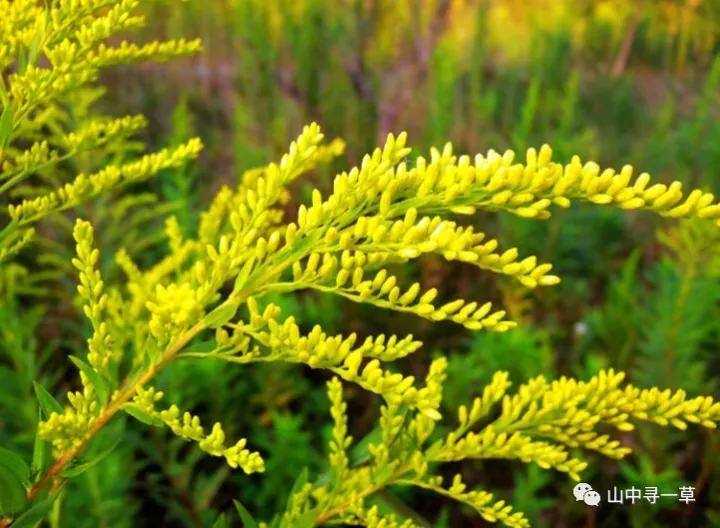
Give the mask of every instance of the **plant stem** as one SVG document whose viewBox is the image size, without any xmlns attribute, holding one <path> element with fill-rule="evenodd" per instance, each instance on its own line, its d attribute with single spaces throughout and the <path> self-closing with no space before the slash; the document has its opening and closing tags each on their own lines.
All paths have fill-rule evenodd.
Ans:
<svg viewBox="0 0 720 528">
<path fill-rule="evenodd" d="M 83 452 L 89 442 L 136 393 L 138 389 L 150 381 L 202 330 L 206 328 L 203 320 L 188 330 L 173 343 L 165 352 L 159 362 L 154 365 L 140 377 L 131 383 L 127 377 L 120 389 L 120 393 L 103 411 L 86 434 L 81 444 L 66 451 L 57 458 L 53 464 L 33 486 L 27 492 L 28 502 L 32 500 L 46 485 L 58 477 L 61 471 L 78 455 Z M 226 302 L 242 300 L 246 299 L 250 292 L 245 290 L 236 291 Z M 281 273 L 287 266 L 287 262 L 283 261 L 271 269 L 271 273 Z M 12 522 L 9 517 L 0 518 L 0 528 L 5 528 Z M 56 490 L 60 483 L 58 480 L 51 488 L 51 493 Z"/>
<path fill-rule="evenodd" d="M 393 484 L 394 481 L 400 478 L 412 468 L 406 466 L 402 466 L 392 474 L 388 479 L 377 485 L 368 488 L 362 492 L 356 495 L 356 499 L 362 499 L 380 490 Z M 325 522 L 336 515 L 343 512 L 350 504 L 351 501 L 347 501 L 319 515 L 314 522 L 313 526 L 318 526 Z"/>
<path fill-rule="evenodd" d="M 103 410 L 85 436 L 81 444 L 66 451 L 56 459 L 53 465 L 47 470 L 36 484 L 31 487 L 27 494 L 28 501 L 32 500 L 46 485 L 56 479 L 67 464 L 84 450 L 89 442 L 136 393 L 138 388 L 149 382 L 205 327 L 201 321 L 187 331 L 165 351 L 160 361 L 153 366 L 136 380 L 128 385 L 128 380 L 123 384 L 128 386 L 121 390 L 120 394 Z M 0 528 L 6 528 L 10 522 L 10 518 L 2 518 L 0 522 Z M 51 492 L 58 488 L 59 481 L 51 487 Z"/>
</svg>

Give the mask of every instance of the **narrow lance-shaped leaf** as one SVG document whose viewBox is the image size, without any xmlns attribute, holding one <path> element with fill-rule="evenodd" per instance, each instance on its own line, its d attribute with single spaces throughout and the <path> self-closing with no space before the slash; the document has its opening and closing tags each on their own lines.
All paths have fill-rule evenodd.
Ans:
<svg viewBox="0 0 720 528">
<path fill-rule="evenodd" d="M 157 417 L 150 414 L 142 410 L 135 405 L 131 404 L 127 404 L 122 407 L 122 410 L 136 419 L 141 422 L 151 426 L 160 427 L 164 425 L 163 421 Z"/>
<path fill-rule="evenodd" d="M 258 524 L 253 517 L 243 505 L 237 500 L 233 500 L 234 505 L 241 519 L 244 528 L 257 528 Z"/>
<path fill-rule="evenodd" d="M 33 386 L 43 414 L 46 419 L 54 412 L 61 414 L 64 412 L 63 408 L 51 394 L 41 385 L 33 380 Z"/>
<path fill-rule="evenodd" d="M 55 493 L 55 494 L 38 502 L 16 519 L 12 524 L 12 528 L 36 528 L 39 522 L 43 520 L 47 516 L 51 509 L 55 500 L 59 497 L 59 493 Z"/>
<path fill-rule="evenodd" d="M 89 365 L 81 360 L 73 356 L 70 356 L 70 360 L 83 372 L 93 387 L 98 397 L 99 401 L 103 406 L 106 405 L 110 394 L 110 389 L 109 384 L 106 379 Z"/>
<path fill-rule="evenodd" d="M 86 462 L 77 465 L 62 472 L 61 475 L 66 478 L 78 476 L 99 463 L 109 455 L 116 448 L 119 443 L 119 440 L 111 447 L 94 456 Z"/>
</svg>

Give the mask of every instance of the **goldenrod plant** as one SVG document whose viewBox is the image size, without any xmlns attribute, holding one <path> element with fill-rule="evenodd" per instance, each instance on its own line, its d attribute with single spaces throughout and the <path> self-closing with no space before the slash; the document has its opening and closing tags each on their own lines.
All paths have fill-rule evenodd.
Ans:
<svg viewBox="0 0 720 528">
<path fill-rule="evenodd" d="M 91 329 L 83 356 L 67 358 L 78 369 L 77 386 L 62 405 L 40 383 L 34 385 L 42 418 L 35 434 L 32 464 L 13 451 L 0 448 L 0 527 L 34 526 L 54 510 L 67 481 L 108 457 L 112 449 L 85 460 L 89 445 L 123 416 L 169 431 L 230 468 L 248 474 L 265 472 L 265 460 L 251 438 L 227 438 L 227 428 L 172 404 L 156 383 L 163 370 L 176 361 L 235 363 L 238 370 L 251 363 L 295 363 L 326 374 L 332 426 L 328 472 L 314 480 L 301 473 L 283 511 L 261 526 L 304 527 L 341 523 L 374 527 L 415 526 L 413 519 L 387 514 L 369 501 L 391 485 L 422 489 L 470 506 L 487 521 L 522 527 L 530 525 L 525 516 L 489 490 L 468 488 L 459 474 L 446 483 L 441 474 L 442 465 L 464 460 L 510 459 L 566 474 L 571 484 L 587 469 L 581 449 L 617 460 L 632 451 L 612 431 L 631 432 L 634 420 L 684 430 L 690 423 L 714 430 L 720 417 L 720 404 L 708 396 L 690 396 L 683 389 L 641 388 L 624 382 L 626 374 L 608 368 L 587 379 L 533 377 L 512 390 L 506 371 L 495 372 L 481 394 L 443 415 L 441 410 L 448 363 L 444 356 L 431 361 L 424 380 L 398 372 L 391 363 L 418 352 L 423 344 L 411 334 L 361 337 L 356 333 L 329 335 L 318 324 L 307 333 L 277 303 L 259 304 L 272 295 L 310 290 L 478 332 L 508 332 L 516 326 L 501 307 L 458 299 L 441 302 L 438 289 L 403 283 L 396 269 L 430 254 L 506 277 L 528 289 L 555 286 L 561 279 L 545 264 L 452 219 L 487 211 L 540 220 L 549 218 L 553 206 L 565 208 L 578 201 L 627 210 L 646 210 L 668 218 L 694 218 L 718 229 L 720 209 L 712 194 L 699 190 L 684 193 L 681 182 L 653 184 L 647 172 L 636 176 L 629 165 L 617 171 L 575 158 L 566 165 L 553 161 L 549 146 L 529 150 L 521 161 L 511 152 L 456 156 L 450 144 L 408 164 L 407 134 L 391 135 L 356 167 L 337 175 L 327 195 L 316 189 L 290 222 L 285 217 L 292 182 L 344 152 L 341 139 L 326 143 L 317 123 L 306 127 L 279 162 L 246 172 L 239 186 L 222 188 L 200 216 L 195 233 L 184 230 L 175 215 L 167 219 L 165 233 L 170 251 L 148 268 L 121 249 L 114 257 L 126 279 L 107 281 L 99 269 L 104 250 L 102 232 L 86 219 L 77 218 L 73 230 L 78 301 Z M 198 43 L 105 46 L 101 41 L 116 31 L 137 27 L 143 19 L 132 15 L 138 1 L 66 0 L 41 8 L 34 2 L 4 2 L 3 61 L 14 70 L 5 80 L 0 123 L 7 190 L 32 176 L 40 177 L 59 160 L 121 140 L 139 124 L 132 120 L 89 127 L 84 136 L 64 134 L 46 120 L 65 93 L 93 80 L 101 67 L 128 60 L 161 59 L 198 50 Z M 2 244 L 4 261 L 14 257 L 32 237 L 31 224 L 123 185 L 143 180 L 166 168 L 178 166 L 199 153 L 198 139 L 183 145 L 87 175 L 46 194 L 10 204 Z M 379 397 L 382 403 L 376 436 L 367 443 L 367 454 L 356 461 L 348 453 L 353 443 L 344 392 L 350 384 Z M 245 526 L 257 525 L 239 497 L 236 507 Z M 51 139 L 34 140 L 41 132 Z"/>
<path fill-rule="evenodd" d="M 141 4 L 139 0 L 106 1 L 102 0 L 61 0 L 49 2 L 3 0 L 0 4 L 0 33 L 0 191 L 5 201 L 12 200 L 6 207 L 10 220 L 1 235 L 0 261 L 7 261 L 31 241 L 35 233 L 33 225 L 47 216 L 74 207 L 102 194 L 149 178 L 164 168 L 176 167 L 197 155 L 202 145 L 198 139 L 130 161 L 109 164 L 94 172 L 76 174 L 71 181 L 59 181 L 58 176 L 67 161 L 113 151 L 147 124 L 142 116 L 104 117 L 82 120 L 81 126 L 73 127 L 74 102 L 78 94 L 91 101 L 97 94 L 90 91 L 100 71 L 111 66 L 149 60 L 162 61 L 173 57 L 195 53 L 201 49 L 199 41 L 178 40 L 140 45 L 124 41 L 114 46 L 104 42 L 116 34 L 142 27 L 146 20 L 136 12 Z"/>
</svg>

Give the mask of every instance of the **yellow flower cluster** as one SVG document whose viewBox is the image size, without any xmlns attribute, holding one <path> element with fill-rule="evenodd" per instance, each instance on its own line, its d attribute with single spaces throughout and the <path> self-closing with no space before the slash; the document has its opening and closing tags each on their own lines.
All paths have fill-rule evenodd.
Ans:
<svg viewBox="0 0 720 528">
<path fill-rule="evenodd" d="M 32 227 L 27 229 L 14 231 L 5 236 L 0 232 L 0 264 L 11 259 L 13 257 L 23 248 L 31 242 L 35 235 L 35 231 Z"/>
<path fill-rule="evenodd" d="M 74 207 L 101 194 L 150 177 L 164 169 L 176 167 L 197 155 L 202 146 L 196 138 L 174 149 L 167 149 L 121 165 L 111 164 L 93 174 L 81 174 L 55 190 L 43 186 L 41 195 L 36 186 L 17 187 L 33 176 L 41 178 L 45 182 L 67 181 L 61 163 L 81 153 L 93 154 L 92 159 L 101 164 L 105 150 L 117 154 L 124 150 L 124 141 L 146 125 L 140 115 L 113 119 L 87 116 L 88 101 L 97 99 L 97 90 L 79 99 L 77 93 L 87 94 L 101 69 L 116 64 L 145 60 L 158 61 L 201 51 L 200 41 L 178 40 L 137 46 L 124 41 L 117 47 L 110 47 L 102 42 L 116 34 L 144 26 L 144 17 L 139 14 L 140 0 L 62 0 L 46 3 L 29 0 L 0 0 L 0 146 L 0 194 L 13 190 L 15 196 L 32 196 L 19 203 L 11 203 L 7 208 L 11 221 L 0 240 L 0 260 L 8 260 L 26 246 L 34 232 L 23 228 L 53 213 Z M 76 119 L 66 119 L 69 111 Z"/>
<path fill-rule="evenodd" d="M 457 442 L 452 432 L 448 437 L 440 453 L 432 460 L 446 462 L 475 458 L 480 459 L 498 458 L 511 459 L 516 458 L 526 463 L 535 463 L 546 470 L 552 468 L 562 472 L 567 472 L 574 480 L 579 480 L 579 473 L 586 468 L 587 464 L 578 460 L 569 458 L 568 453 L 563 447 L 545 442 L 534 441 L 528 436 L 517 433 L 510 434 L 502 433 L 496 434 L 491 424 L 478 434 L 470 432 Z"/>
<path fill-rule="evenodd" d="M 582 448 L 597 451 L 612 458 L 622 458 L 632 451 L 608 436 L 597 433 L 596 427 L 603 423 L 625 431 L 634 428 L 628 420 L 634 418 L 665 425 L 672 424 L 683 430 L 690 421 L 713 429 L 720 418 L 720 404 L 708 396 L 688 400 L 684 391 L 641 390 L 631 385 L 619 387 L 625 375 L 611 370 L 601 372 L 586 383 L 564 377 L 549 384 L 542 376 L 521 385 L 515 395 L 505 394 L 508 387 L 507 373 L 497 372 L 481 396 L 475 399 L 470 409 L 462 405 L 458 411 L 459 427 L 426 452 L 425 457 L 431 462 L 447 462 L 473 458 L 515 458 L 567 473 L 577 481 L 587 463 L 569 457 L 568 448 Z M 502 410 L 499 416 L 477 433 L 467 431 L 488 415 L 493 406 L 502 400 Z"/>
<path fill-rule="evenodd" d="M 490 383 L 483 390 L 482 396 L 475 398 L 470 409 L 463 405 L 458 408 L 458 417 L 459 425 L 457 433 L 462 434 L 468 430 L 491 411 L 495 404 L 502 400 L 511 384 L 508 379 L 508 373 L 503 371 L 497 371 L 493 376 Z"/>
<path fill-rule="evenodd" d="M 346 406 L 342 399 L 342 384 L 336 377 L 327 385 L 335 427 L 330 445 L 330 458 L 333 475 L 340 476 L 328 484 L 311 486 L 296 493 L 284 518 L 289 523 L 310 512 L 318 512 L 320 518 L 353 524 L 371 517 L 371 509 L 365 505 L 364 498 L 380 489 L 395 485 L 425 488 L 471 506 L 485 519 L 512 527 L 528 527 L 527 519 L 502 501 L 495 501 L 490 493 L 480 490 L 469 491 L 458 474 L 448 489 L 442 485 L 442 478 L 430 472 L 431 464 L 455 462 L 460 460 L 497 458 L 514 459 L 567 473 L 577 481 L 588 464 L 569 455 L 568 448 L 577 447 L 596 450 L 605 455 L 618 458 L 631 451 L 604 435 L 599 437 L 593 428 L 604 423 L 625 431 L 631 429 L 630 417 L 683 428 L 688 421 L 714 428 L 720 417 L 720 404 L 707 397 L 688 399 L 683 391 L 640 390 L 630 385 L 620 387 L 625 375 L 610 370 L 601 372 L 586 382 L 564 377 L 550 383 L 540 376 L 520 386 L 514 395 L 506 394 L 510 385 L 507 372 L 498 372 L 469 409 L 463 405 L 458 409 L 459 427 L 428 447 L 424 447 L 437 424 L 420 412 L 408 421 L 406 414 L 409 409 L 390 401 L 382 408 L 379 437 L 368 444 L 371 464 L 349 468 L 346 453 L 352 441 L 347 435 Z M 445 379 L 446 359 L 440 358 L 432 362 L 426 381 L 427 388 L 436 394 L 438 407 Z M 468 431 L 490 416 L 491 409 L 501 402 L 501 413 L 476 432 Z M 395 520 L 385 520 L 390 527 Z"/>
<path fill-rule="evenodd" d="M 328 383 L 328 396 L 331 402 L 330 414 L 333 419 L 334 426 L 332 432 L 332 439 L 330 442 L 330 448 L 329 461 L 337 479 L 343 479 L 348 468 L 349 462 L 346 451 L 352 442 L 352 437 L 347 435 L 347 414 L 346 416 L 347 405 L 344 401 L 342 395 L 342 384 L 338 378 L 333 378 Z"/>
<path fill-rule="evenodd" d="M 411 207 L 405 211 L 403 218 L 390 223 L 384 215 L 359 217 L 353 230 L 345 232 L 342 236 L 326 238 L 325 242 L 329 244 L 337 238 L 337 249 L 346 250 L 352 245 L 359 252 L 368 252 L 371 256 L 371 262 L 400 261 L 416 258 L 425 253 L 436 253 L 450 261 L 457 260 L 477 267 L 512 276 L 530 289 L 540 285 L 553 285 L 559 282 L 558 276 L 548 275 L 553 266 L 549 264 L 538 265 L 536 257 L 528 257 L 518 262 L 519 254 L 517 249 L 513 248 L 497 254 L 498 241 L 493 239 L 485 241 L 484 233 L 475 233 L 473 227 L 463 227 L 454 222 L 442 219 L 438 216 L 432 217 L 424 216 L 418 221 L 418 209 Z M 383 197 L 391 196 L 384 192 Z"/>
<path fill-rule="evenodd" d="M 38 435 L 51 444 L 56 455 L 75 447 L 81 445 L 89 429 L 95 422 L 97 418 L 98 405 L 92 392 L 85 380 L 83 380 L 85 388 L 82 392 L 68 392 L 68 399 L 71 405 L 65 409 L 64 413 L 52 412 L 46 421 L 41 421 L 38 426 Z"/>
<path fill-rule="evenodd" d="M 601 372 L 586 383 L 565 377 L 548 384 L 542 376 L 522 385 L 517 395 L 503 397 L 503 413 L 493 426 L 505 432 L 520 431 L 549 438 L 572 447 L 582 447 L 599 451 L 607 456 L 621 458 L 630 452 L 629 448 L 621 447 L 617 441 L 610 441 L 606 435 L 599 435 L 593 430 L 599 423 L 606 423 L 624 431 L 633 430 L 632 418 L 651 421 L 664 426 L 670 424 L 685 430 L 687 422 L 697 423 L 713 429 L 720 418 L 720 404 L 709 397 L 688 399 L 684 391 L 661 391 L 656 388 L 642 390 L 631 385 L 619 387 L 626 374 L 610 370 Z"/>
<path fill-rule="evenodd" d="M 246 301 L 250 314 L 249 323 L 236 325 L 232 337 L 225 329 L 219 328 L 216 333 L 219 348 L 213 352 L 183 354 L 192 357 L 217 357 L 237 363 L 280 361 L 304 363 L 313 368 L 327 369 L 347 381 L 352 381 L 367 390 L 381 395 L 389 401 L 402 402 L 413 408 L 421 409 L 430 416 L 438 418 L 437 408 L 439 404 L 438 387 L 427 387 L 418 390 L 413 386 L 414 377 L 391 373 L 381 367 L 381 362 L 390 361 L 416 351 L 422 344 L 413 340 L 412 335 L 399 340 L 397 336 L 370 338 L 356 348 L 357 335 L 353 333 L 347 339 L 340 336 L 327 336 L 317 324 L 307 336 L 302 336 L 293 316 L 280 323 L 276 319 L 281 309 L 270 303 L 261 314 L 255 299 L 251 297 Z M 260 345 L 249 350 L 250 338 Z M 371 360 L 363 365 L 365 359 Z"/>
<path fill-rule="evenodd" d="M 684 196 L 681 183 L 650 185 L 650 176 L 644 172 L 632 183 L 633 167 L 625 166 L 617 175 L 613 169 L 602 170 L 596 163 L 590 162 L 583 164 L 576 155 L 566 167 L 551 161 L 552 151 L 546 144 L 539 151 L 528 149 L 525 163 L 513 164 L 515 153 L 508 150 L 503 156 L 491 150 L 487 156 L 477 155 L 473 164 L 468 156 L 454 157 L 449 143 L 442 152 L 433 151 L 430 164 L 420 157 L 416 168 L 408 172 L 407 183 L 399 188 L 405 195 L 410 188 L 420 197 L 425 197 L 429 205 L 452 204 L 454 212 L 471 215 L 478 208 L 489 210 L 503 210 L 526 217 L 547 218 L 550 213 L 546 210 L 552 203 L 567 208 L 573 200 L 584 200 L 599 204 L 609 204 L 624 209 L 648 209 L 669 217 L 695 216 L 712 219 L 720 217 L 720 205 L 714 203 L 714 195 L 696 190 Z"/>
<path fill-rule="evenodd" d="M 125 250 L 120 250 L 115 257 L 116 262 L 126 274 L 128 279 L 126 287 L 132 298 L 125 303 L 128 314 L 128 319 L 133 323 L 147 326 L 147 322 L 142 316 L 147 308 L 147 303 L 153 301 L 157 292 L 157 286 L 163 284 L 163 280 L 171 273 L 178 270 L 193 251 L 192 243 L 185 243 L 149 270 L 143 272 L 136 265 Z"/>
<path fill-rule="evenodd" d="M 377 504 L 366 510 L 364 509 L 351 510 L 352 518 L 344 521 L 352 520 L 356 522 L 358 521 L 367 528 L 420 528 L 409 519 L 399 522 L 394 514 L 383 515 L 379 512 Z"/>
<path fill-rule="evenodd" d="M 58 162 L 59 158 L 58 152 L 50 149 L 47 140 L 44 140 L 33 143 L 31 147 L 21 152 L 13 158 L 6 159 L 3 164 L 0 173 L 0 179 L 7 180 L 0 188 L 1 193 L 13 186 L 25 176 L 40 169 L 46 165 L 51 165 Z"/>
<path fill-rule="evenodd" d="M 467 487 L 462 481 L 461 475 L 456 474 L 450 488 L 442 488 L 442 477 L 433 477 L 426 481 L 400 480 L 398 484 L 407 484 L 427 489 L 473 507 L 488 522 L 499 522 L 511 528 L 527 528 L 531 525 L 521 512 L 513 512 L 513 507 L 508 505 L 502 500 L 493 503 L 493 495 L 487 492 L 474 490 L 466 491 Z"/>
<path fill-rule="evenodd" d="M 144 128 L 147 124 L 146 119 L 142 116 L 124 116 L 126 117 L 115 119 L 103 119 L 101 118 L 93 119 L 76 131 L 70 133 L 61 138 L 64 148 L 73 153 L 83 151 L 91 151 L 105 144 L 112 144 L 123 138 L 130 137 Z"/>
<path fill-rule="evenodd" d="M 158 283 L 153 301 L 148 301 L 147 307 L 152 314 L 149 325 L 150 331 L 161 344 L 165 344 L 171 339 L 178 336 L 181 332 L 200 320 L 203 314 L 203 308 L 197 293 L 190 284 L 185 283 L 180 285 L 172 284 L 166 288 Z"/>
<path fill-rule="evenodd" d="M 313 169 L 320 163 L 342 152 L 344 143 L 336 143 L 334 147 L 320 147 L 323 137 L 318 126 L 314 123 L 304 128 L 302 134 L 290 146 L 288 154 L 284 155 L 279 164 L 272 163 L 266 167 L 249 171 L 243 177 L 243 182 L 235 192 L 225 188 L 217 195 L 209 210 L 202 216 L 200 224 L 200 241 L 206 244 L 217 244 L 220 236 L 225 233 L 220 228 L 229 220 L 230 233 L 235 236 L 228 249 L 231 258 L 236 258 L 265 231 L 275 222 L 279 221 L 277 212 L 271 208 L 276 204 L 286 203 L 289 198 L 286 186 L 302 174 Z"/>
<path fill-rule="evenodd" d="M 48 104 L 65 93 L 95 80 L 99 69 L 112 65 L 135 60 L 163 60 L 172 56 L 197 53 L 201 48 L 200 42 L 171 41 L 166 43 L 155 43 L 141 47 L 123 44 L 118 48 L 109 48 L 101 42 L 119 32 L 137 29 L 143 25 L 144 18 L 134 14 L 141 3 L 137 0 L 116 0 L 112 2 L 61 2 L 56 6 L 45 9 L 32 8 L 37 16 L 30 20 L 13 9 L 3 21 L 6 30 L 13 35 L 22 35 L 21 39 L 36 53 L 24 70 L 9 76 L 9 93 L 23 111 L 41 104 Z M 46 56 L 50 64 L 49 68 L 38 67 L 35 63 L 40 52 Z M 101 16 L 96 15 L 102 7 L 110 7 Z"/>
<path fill-rule="evenodd" d="M 254 193 L 259 192 L 266 199 L 272 195 L 270 202 L 284 205 L 290 201 L 290 194 L 286 185 L 300 176 L 326 163 L 343 154 L 345 147 L 345 142 L 338 138 L 334 139 L 327 145 L 320 144 L 323 137 L 317 125 L 313 124 L 306 128 L 301 136 L 290 148 L 290 154 L 296 151 L 303 153 L 298 160 L 290 155 L 281 162 L 279 168 L 276 164 L 251 169 L 243 173 L 241 185 L 234 194 L 234 200 L 237 206 L 245 205 L 247 191 Z M 275 209 L 269 218 L 269 227 L 282 220 L 282 209 Z M 270 195 L 266 182 L 271 177 L 275 183 L 279 178 L 280 187 L 276 189 L 277 194 Z M 280 176 L 280 170 L 284 170 L 284 175 Z"/>
<path fill-rule="evenodd" d="M 87 63 L 98 69 L 120 64 L 150 60 L 157 62 L 163 62 L 178 56 L 191 55 L 200 52 L 203 48 L 198 40 L 189 41 L 182 39 L 165 42 L 154 42 L 140 46 L 125 41 L 115 48 L 100 44 L 95 51 L 88 52 Z"/>
<path fill-rule="evenodd" d="M 15 59 L 21 46 L 28 47 L 33 42 L 35 21 L 43 14 L 44 10 L 35 0 L 0 0 L 0 12 L 4 14 L 0 21 L 0 34 L 4 36 L 0 41 L 0 69 L 4 70 Z"/>
<path fill-rule="evenodd" d="M 202 143 L 197 138 L 174 149 L 165 149 L 157 153 L 146 155 L 138 160 L 121 165 L 110 165 L 95 174 L 89 175 L 79 174 L 74 181 L 46 195 L 24 201 L 17 205 L 8 205 L 8 212 L 11 218 L 18 221 L 20 225 L 26 225 L 52 213 L 70 208 L 99 195 L 108 192 L 121 186 L 147 179 L 165 169 L 179 167 L 188 160 L 197 157 L 202 147 Z"/>
<path fill-rule="evenodd" d="M 80 284 L 78 288 L 78 293 L 84 302 L 83 311 L 92 324 L 94 332 L 92 337 L 88 341 L 88 360 L 91 366 L 99 372 L 107 375 L 112 360 L 119 360 L 119 355 L 113 352 L 111 345 L 112 338 L 109 332 L 107 323 L 103 321 L 103 313 L 106 309 L 108 301 L 108 296 L 104 291 L 104 285 L 99 270 L 95 269 L 100 255 L 99 250 L 92 247 L 94 233 L 90 222 L 78 220 L 73 231 L 73 235 L 76 242 L 76 250 L 77 258 L 72 259 L 72 263 L 79 271 Z"/>
<path fill-rule="evenodd" d="M 198 417 L 185 412 L 180 419 L 180 410 L 176 405 L 172 405 L 168 410 L 157 411 L 154 406 L 163 396 L 163 392 L 157 392 L 151 386 L 147 389 L 140 387 L 137 391 L 132 404 L 125 404 L 133 415 L 133 409 L 140 410 L 151 424 L 154 420 L 166 425 L 179 437 L 196 442 L 203 451 L 215 457 L 224 457 L 228 465 L 233 468 L 240 468 L 247 474 L 264 471 L 264 462 L 259 454 L 246 449 L 247 440 L 242 439 L 230 447 L 225 446 L 225 434 L 220 423 L 215 424 L 210 434 L 206 435 Z"/>
</svg>

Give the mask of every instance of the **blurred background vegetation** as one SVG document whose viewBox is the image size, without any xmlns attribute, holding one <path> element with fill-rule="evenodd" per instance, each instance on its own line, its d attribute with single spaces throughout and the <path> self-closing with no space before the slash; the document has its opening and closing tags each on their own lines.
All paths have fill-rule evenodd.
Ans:
<svg viewBox="0 0 720 528">
<path fill-rule="evenodd" d="M 222 185 L 237 185 L 244 171 L 279 158 L 306 122 L 318 121 L 327 136 L 346 139 L 346 154 L 296 186 L 287 221 L 313 188 L 331 189 L 334 172 L 356 164 L 390 132 L 408 131 L 416 154 L 451 140 L 457 153 L 517 150 L 549 143 L 560 161 L 577 155 L 617 169 L 627 163 L 664 181 L 676 179 L 709 191 L 720 190 L 720 2 L 713 0 L 255 0 L 193 0 L 147 6 L 149 24 L 139 40 L 201 36 L 206 50 L 195 58 L 120 68 L 104 73 L 105 97 L 89 107 L 89 94 L 78 94 L 76 120 L 88 112 L 146 115 L 150 124 L 138 141 L 159 148 L 198 134 L 207 145 L 199 163 L 155 179 L 112 202 L 99 200 L 76 212 L 98 225 L 106 278 L 121 275 L 112 255 L 122 246 L 140 263 L 153 263 L 164 254 L 163 217 L 174 213 L 185 232 L 195 231 L 199 215 Z M 506 334 L 472 333 L 332 297 L 312 294 L 271 299 L 309 328 L 318 323 L 329 333 L 412 334 L 425 342 L 424 350 L 399 365 L 407 373 L 422 373 L 434 354 L 441 352 L 451 359 L 445 404 L 450 409 L 471 400 L 498 369 L 508 370 L 515 384 L 535 375 L 588 377 L 604 366 L 627 371 L 631 383 L 719 395 L 720 235 L 703 225 L 670 223 L 644 214 L 575 206 L 542 222 L 506 215 L 482 215 L 471 220 L 482 232 L 554 264 L 563 281 L 559 286 L 530 292 L 493 274 L 428 258 L 402 272 L 449 298 L 497 301 L 522 325 Z M 98 452 L 122 435 L 121 447 L 77 479 L 54 513 L 52 525 L 66 527 L 207 527 L 238 498 L 256 517 L 267 518 L 282 505 L 303 467 L 316 477 L 324 470 L 329 418 L 323 376 L 299 366 L 253 365 L 236 369 L 208 362 L 172 365 L 159 379 L 158 388 L 209 423 L 222 418 L 230 437 L 245 436 L 267 459 L 267 473 L 255 477 L 234 472 L 168 433 L 118 421 L 95 446 Z M 720 526 L 720 446 L 717 435 L 700 432 L 687 435 L 645 426 L 622 438 L 639 452 L 619 464 L 596 459 L 586 479 L 598 490 L 653 486 L 669 493 L 684 485 L 695 487 L 696 502 L 686 505 L 674 499 L 590 508 L 573 500 L 570 479 L 517 463 L 468 463 L 459 468 L 468 484 L 490 487 L 527 514 L 534 526 Z M 0 305 L 0 406 L 19 410 L 0 424 L 0 441 L 30 449 L 36 416 L 31 379 L 39 379 L 56 395 L 71 388 L 63 370 L 67 353 L 82 353 L 89 330 L 73 300 L 76 276 L 63 262 L 72 249 L 60 218 L 35 253 L 44 268 L 29 287 L 5 287 Z M 460 507 L 430 496 L 386 493 L 380 504 L 427 526 L 472 527 L 487 524 Z M 361 438 L 373 429 L 379 403 L 358 391 L 350 394 L 351 435 Z M 56 300 L 48 309 L 25 309 L 24 297 L 51 294 Z M 20 266 L 4 273 L 26 273 Z"/>
</svg>

